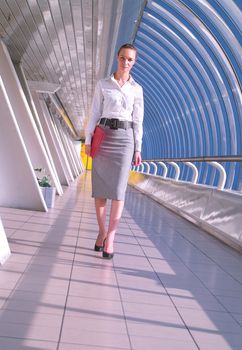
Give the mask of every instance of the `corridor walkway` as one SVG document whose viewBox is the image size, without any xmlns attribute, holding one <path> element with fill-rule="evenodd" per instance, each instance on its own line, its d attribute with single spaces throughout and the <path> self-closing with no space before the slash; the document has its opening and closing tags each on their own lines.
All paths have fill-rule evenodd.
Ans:
<svg viewBox="0 0 242 350">
<path fill-rule="evenodd" d="M 46 213 L 0 208 L 0 212 L 9 240 L 12 252 L 10 259 L 0 269 L 0 350 L 56 349 L 61 350 L 108 350 L 112 349 L 159 350 L 215 350 L 242 350 L 242 256 L 178 216 L 133 189 L 128 189 L 124 214 L 116 238 L 114 259 L 110 261 L 102 259 L 101 254 L 93 251 L 94 243 L 98 228 L 96 223 L 93 202 L 90 196 L 90 174 L 84 174 L 65 190 L 65 194 L 57 199 L 55 208 Z"/>
</svg>

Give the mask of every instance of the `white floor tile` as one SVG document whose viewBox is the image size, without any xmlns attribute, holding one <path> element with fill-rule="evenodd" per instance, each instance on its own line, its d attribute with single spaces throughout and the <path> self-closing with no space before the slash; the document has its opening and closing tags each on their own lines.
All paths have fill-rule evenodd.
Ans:
<svg viewBox="0 0 242 350">
<path fill-rule="evenodd" d="M 44 350 L 56 350 L 57 346 L 57 343 L 53 342 L 49 342 L 42 340 L 32 340 L 24 338 L 20 338 L 18 339 L 14 338 L 2 337 L 0 335 L 0 349 L 9 350 L 35 350 L 39 349 Z"/>
<path fill-rule="evenodd" d="M 103 260 L 102 254 L 93 250 L 98 230 L 95 213 L 94 201 L 91 197 L 90 175 L 77 180 L 66 188 L 63 196 L 57 197 L 56 206 L 47 213 L 6 208 L 0 208 L 0 212 L 8 235 L 12 254 L 8 261 L 0 268 L 0 348 L 6 350 L 24 350 L 28 349 L 55 350 L 109 350 L 124 349 L 141 350 L 154 349 L 175 350 L 179 349 L 192 350 L 208 350 L 216 348 L 220 350 L 240 350 L 242 341 L 242 306 L 241 302 L 242 288 L 242 256 L 182 218 L 132 189 L 128 188 L 124 212 L 115 240 L 115 254 L 112 261 Z M 110 209 L 110 201 L 108 201 L 108 213 Z"/>
</svg>

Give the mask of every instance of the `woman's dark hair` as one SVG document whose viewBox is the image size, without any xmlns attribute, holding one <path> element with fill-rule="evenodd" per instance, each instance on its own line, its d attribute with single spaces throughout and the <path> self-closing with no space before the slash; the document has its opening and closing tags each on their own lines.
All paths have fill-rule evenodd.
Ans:
<svg viewBox="0 0 242 350">
<path fill-rule="evenodd" d="M 137 55 L 137 51 L 136 47 L 135 47 L 131 44 L 129 43 L 125 43 L 127 44 L 124 44 L 120 47 L 118 51 L 118 56 L 120 52 L 122 49 L 131 49 L 135 51 L 136 53 L 136 57 Z"/>
</svg>

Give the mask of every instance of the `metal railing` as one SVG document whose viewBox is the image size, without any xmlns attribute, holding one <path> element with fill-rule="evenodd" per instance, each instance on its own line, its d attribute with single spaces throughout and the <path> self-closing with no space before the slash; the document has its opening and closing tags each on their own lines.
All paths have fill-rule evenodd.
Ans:
<svg viewBox="0 0 242 350">
<path fill-rule="evenodd" d="M 178 181 L 180 174 L 180 168 L 177 162 L 181 162 L 191 168 L 193 173 L 191 183 L 196 184 L 198 180 L 198 170 L 194 162 L 203 162 L 208 163 L 219 171 L 219 178 L 217 188 L 223 190 L 225 185 L 227 176 L 226 171 L 222 164 L 219 162 L 242 162 L 242 156 L 236 155 L 232 156 L 211 156 L 199 157 L 177 158 L 167 158 L 157 159 L 143 160 L 140 166 L 132 166 L 132 170 L 146 174 L 151 174 L 157 177 L 158 165 L 161 165 L 164 169 L 162 177 L 167 179 L 167 175 L 168 169 L 166 163 L 174 167 L 175 169 L 175 175 L 173 180 Z M 153 169 L 153 173 L 151 173 L 151 166 Z"/>
</svg>

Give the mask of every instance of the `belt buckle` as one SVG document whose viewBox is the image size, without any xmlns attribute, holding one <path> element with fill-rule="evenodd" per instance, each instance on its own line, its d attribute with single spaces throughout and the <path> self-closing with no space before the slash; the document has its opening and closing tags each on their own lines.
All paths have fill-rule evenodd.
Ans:
<svg viewBox="0 0 242 350">
<path fill-rule="evenodd" d="M 111 119 L 110 120 L 110 129 L 114 129 L 114 130 L 118 129 L 118 125 L 119 119 L 113 118 Z"/>
</svg>

